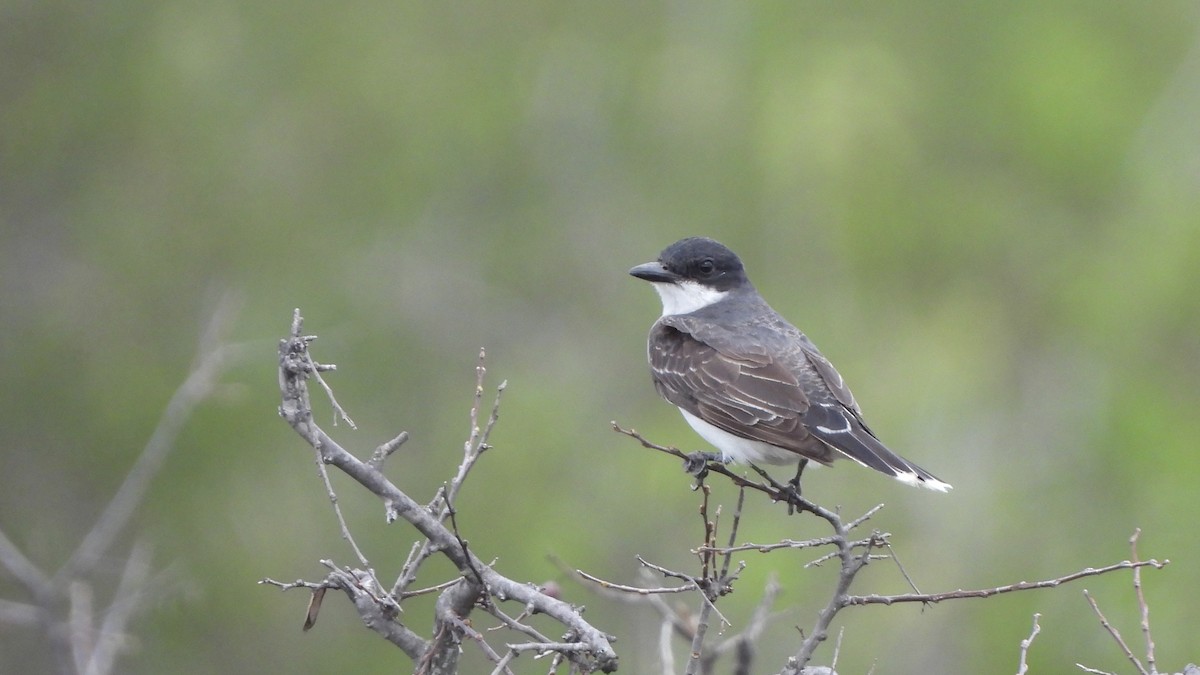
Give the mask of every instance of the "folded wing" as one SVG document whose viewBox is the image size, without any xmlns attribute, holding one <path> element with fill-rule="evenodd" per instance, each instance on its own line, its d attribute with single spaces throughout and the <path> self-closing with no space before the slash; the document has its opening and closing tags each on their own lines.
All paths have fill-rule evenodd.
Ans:
<svg viewBox="0 0 1200 675">
<path fill-rule="evenodd" d="M 741 344 L 737 335 L 711 328 L 712 323 L 697 321 L 685 315 L 664 316 L 651 331 L 648 353 L 656 387 L 663 397 L 692 414 L 732 434 L 773 445 L 828 465 L 834 456 L 829 447 L 863 465 L 906 482 L 944 490 L 950 487 L 919 467 L 890 451 L 877 439 L 862 420 L 856 402 L 836 370 L 799 331 L 796 350 L 776 353 L 762 345 Z"/>
</svg>

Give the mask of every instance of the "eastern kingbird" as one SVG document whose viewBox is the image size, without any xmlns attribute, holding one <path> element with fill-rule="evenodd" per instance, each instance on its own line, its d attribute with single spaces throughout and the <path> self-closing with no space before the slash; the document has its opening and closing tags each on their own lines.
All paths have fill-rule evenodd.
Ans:
<svg viewBox="0 0 1200 675">
<path fill-rule="evenodd" d="M 804 334 L 771 308 L 747 278 L 741 260 L 724 245 L 708 238 L 690 237 L 666 247 L 656 261 L 633 267 L 629 274 L 652 283 L 662 301 L 663 314 L 654 324 L 648 337 L 648 357 L 657 393 L 678 407 L 687 422 L 704 439 L 720 450 L 722 460 L 782 464 L 811 460 L 827 465 L 843 456 L 909 484 L 944 492 L 952 487 L 884 446 L 865 423 L 855 399 L 834 367 Z"/>
</svg>

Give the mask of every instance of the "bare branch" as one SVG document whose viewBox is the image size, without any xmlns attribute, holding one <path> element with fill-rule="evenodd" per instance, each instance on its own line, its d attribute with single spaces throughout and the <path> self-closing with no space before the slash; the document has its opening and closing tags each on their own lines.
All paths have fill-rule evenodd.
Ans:
<svg viewBox="0 0 1200 675">
<path fill-rule="evenodd" d="M 36 625 L 43 620 L 43 609 L 33 605 L 0 599 L 0 623 L 13 625 L 32 626 Z"/>
<path fill-rule="evenodd" d="M 81 675 L 102 675 L 113 672 L 116 657 L 121 649 L 128 646 L 126 628 L 136 609 L 140 606 L 147 589 L 147 581 L 151 571 L 149 548 L 143 544 L 134 547 L 127 560 L 115 593 L 113 602 L 104 615 L 92 650 L 84 668 L 80 671 Z"/>
<path fill-rule="evenodd" d="M 210 320 L 200 341 L 197 358 L 193 369 L 171 398 L 150 438 L 114 496 L 67 562 L 55 575 L 55 581 L 61 581 L 91 570 L 98 560 L 106 555 L 119 533 L 124 529 L 174 445 L 180 431 L 194 408 L 212 392 L 220 375 L 233 359 L 242 352 L 241 348 L 224 344 L 221 340 L 231 326 L 238 303 L 229 295 L 222 299 Z"/>
<path fill-rule="evenodd" d="M 461 641 L 464 636 L 473 639 L 493 662 L 497 662 L 502 658 L 493 651 L 480 634 L 463 620 L 483 595 L 483 587 L 463 577 L 464 582 L 448 589 L 439 595 L 435 608 L 435 621 L 433 635 L 424 660 L 416 664 L 415 675 L 455 675 L 458 671 L 458 660 L 461 655 Z"/>
<path fill-rule="evenodd" d="M 116 669 L 117 657 L 132 644 L 128 626 L 137 612 L 145 606 L 147 597 L 162 591 L 164 574 L 151 575 L 149 548 L 137 542 L 126 556 L 113 552 L 114 546 L 127 528 L 193 410 L 216 388 L 221 374 L 241 350 L 221 341 L 231 325 L 237 304 L 230 294 L 220 301 L 202 333 L 190 372 L 168 401 L 154 429 L 118 487 L 93 524 L 53 576 L 39 567 L 0 531 L 0 566 L 30 593 L 30 604 L 0 600 L 0 622 L 35 626 L 42 631 L 45 643 L 62 671 L 84 675 L 106 675 Z M 112 594 L 107 606 L 97 601 L 96 588 L 104 588 L 104 598 Z M 111 580 L 109 570 L 120 570 L 120 577 Z"/>
<path fill-rule="evenodd" d="M 772 573 L 768 579 L 763 595 L 743 630 L 739 633 L 714 646 L 705 656 L 709 663 L 730 652 L 737 654 L 734 669 L 736 675 L 748 675 L 751 671 L 754 649 L 771 618 L 771 609 L 781 589 L 776 575 Z"/>
<path fill-rule="evenodd" d="M 331 570 L 322 582 L 298 581 L 287 583 L 268 578 L 260 580 L 258 584 L 278 587 L 282 592 L 297 588 L 305 588 L 314 591 L 327 588 L 342 590 L 354 605 L 365 625 L 398 647 L 415 662 L 423 658 L 428 648 L 428 643 L 417 634 L 394 620 L 394 616 L 384 612 L 376 590 L 369 588 L 370 579 L 351 570 L 340 569 L 330 561 L 323 559 L 322 564 Z"/>
<path fill-rule="evenodd" d="M 715 580 L 710 573 L 710 569 L 713 553 L 701 553 L 701 576 L 692 578 L 701 592 L 702 603 L 692 638 L 690 654 L 685 670 L 685 675 L 695 675 L 700 667 L 705 637 L 709 626 L 709 617 L 716 609 L 713 602 L 717 594 L 709 584 Z M 700 484 L 700 488 L 703 497 L 699 513 L 705 534 L 705 546 L 715 547 L 716 522 L 720 513 L 719 507 L 713 519 L 709 519 L 708 512 L 710 489 L 707 485 Z M 652 567 L 667 576 L 675 576 L 681 578 L 689 578 L 685 575 L 669 571 L 657 566 Z M 638 555 L 639 562 L 649 567 L 649 564 Z M 721 615 L 722 622 L 728 624 L 727 620 Z"/>
<path fill-rule="evenodd" d="M 0 530 L 0 564 L 35 597 L 44 597 L 50 595 L 53 591 L 53 586 L 51 580 L 21 552 L 19 548 Z"/>
<path fill-rule="evenodd" d="M 841 565 L 841 570 L 838 581 L 828 603 L 818 614 L 816 622 L 798 651 L 789 661 L 783 672 L 787 675 L 799 674 L 810 660 L 818 645 L 827 638 L 828 629 L 838 611 L 847 606 L 848 590 L 857 574 L 870 561 L 870 552 L 878 543 L 874 538 L 864 547 L 861 555 L 855 555 L 845 538 L 846 530 L 835 514 L 832 519 L 827 519 L 841 540 L 838 545 L 838 555 Z"/>
<path fill-rule="evenodd" d="M 610 672 L 615 669 L 618 661 L 607 636 L 582 619 L 577 609 L 545 594 L 534 586 L 510 580 L 479 559 L 443 521 L 452 511 L 453 498 L 478 454 L 488 449 L 487 438 L 498 416 L 499 392 L 487 425 L 476 434 L 473 423 L 469 449 L 457 476 L 443 489 L 443 508 L 433 511 L 412 499 L 382 474 L 376 461 L 362 462 L 324 432 L 314 421 L 305 380 L 324 368 L 311 359 L 307 349 L 313 338 L 302 334 L 302 319 L 298 311 L 294 314 L 290 336 L 279 343 L 280 415 L 319 453 L 321 463 L 335 466 L 383 501 L 388 522 L 403 517 L 427 540 L 413 548 L 403 572 L 390 593 L 381 588 L 368 571 L 332 572 L 324 583 L 345 591 L 369 626 L 403 648 L 416 663 L 418 672 L 449 672 L 456 662 L 460 636 L 469 636 L 462 620 L 478 603 L 490 597 L 516 601 L 563 624 L 576 641 L 590 645 L 588 651 L 573 653 L 588 668 Z M 415 641 L 412 632 L 397 623 L 391 604 L 411 584 L 422 561 L 435 553 L 445 556 L 464 577 L 457 583 L 444 585 L 438 600 L 435 632 L 429 643 Z M 480 363 L 477 378 L 484 377 Z M 492 652 L 495 662 L 502 659 Z"/>
<path fill-rule="evenodd" d="M 1082 578 L 1104 574 L 1123 569 L 1136 569 L 1141 567 L 1150 566 L 1160 569 L 1170 563 L 1166 560 L 1159 562 L 1153 559 L 1146 561 L 1124 561 L 1100 568 L 1089 568 L 1053 579 L 1035 582 L 1022 582 L 993 588 L 972 590 L 958 590 L 944 593 L 924 594 L 917 593 L 894 595 L 868 595 L 846 596 L 845 605 L 893 604 L 904 602 L 936 603 L 947 600 L 974 598 L 984 598 L 1004 593 L 1057 587 L 1062 584 Z"/>
</svg>

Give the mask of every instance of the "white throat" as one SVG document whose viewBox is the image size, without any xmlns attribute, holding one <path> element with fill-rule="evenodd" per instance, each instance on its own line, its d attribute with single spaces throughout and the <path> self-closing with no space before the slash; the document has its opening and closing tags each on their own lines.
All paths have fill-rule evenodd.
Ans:
<svg viewBox="0 0 1200 675">
<path fill-rule="evenodd" d="M 657 282 L 652 284 L 661 299 L 663 307 L 662 316 L 688 314 L 713 304 L 719 301 L 728 295 L 728 291 L 720 291 L 693 281 L 684 280 L 677 283 L 671 283 Z"/>
</svg>

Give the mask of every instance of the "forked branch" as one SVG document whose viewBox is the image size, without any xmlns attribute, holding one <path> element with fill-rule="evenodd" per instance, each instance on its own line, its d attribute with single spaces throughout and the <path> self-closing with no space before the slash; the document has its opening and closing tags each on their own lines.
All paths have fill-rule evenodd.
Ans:
<svg viewBox="0 0 1200 675">
<path fill-rule="evenodd" d="M 485 424 L 479 425 L 484 371 L 481 351 L 469 438 L 464 447 L 464 458 L 455 477 L 442 486 L 430 504 L 419 503 L 391 482 L 381 471 L 386 460 L 408 437 L 404 432 L 369 453 L 369 461 L 362 461 L 333 439 L 314 421 L 307 380 L 316 377 L 332 401 L 332 390 L 319 375 L 336 367 L 316 362 L 308 351 L 316 336 L 303 335 L 301 313 L 296 309 L 288 337 L 279 342 L 280 415 L 316 452 L 324 483 L 344 537 L 350 542 L 361 568 L 342 568 L 323 560 L 330 572 L 321 582 L 284 583 L 268 579 L 259 582 L 284 589 L 304 587 L 316 594 L 332 587 L 342 591 L 351 599 L 366 625 L 402 649 L 414 661 L 417 673 L 446 674 L 455 672 L 463 641 L 474 640 L 502 674 L 515 655 L 529 650 L 562 654 L 581 672 L 612 672 L 618 664 L 608 636 L 584 620 L 576 608 L 543 592 L 537 587 L 502 575 L 472 551 L 454 527 L 446 527 L 445 520 L 454 521 L 453 503 L 471 467 L 490 446 L 487 441 L 498 417 L 499 393 Z M 323 468 L 327 464 L 339 469 L 381 500 L 387 522 L 404 519 L 421 535 L 390 589 L 383 586 L 352 537 Z M 503 601 L 519 602 L 527 613 L 545 615 L 561 623 L 570 640 L 545 641 L 538 647 L 513 647 L 503 656 L 489 646 L 480 633 L 465 621 L 476 606 L 492 611 Z M 400 607 L 403 599 L 427 592 L 438 592 L 432 635 L 424 638 L 400 622 Z M 446 558 L 455 566 L 460 576 L 422 591 L 408 591 L 423 563 L 436 554 Z M 314 623 L 319 600 L 315 594 L 305 624 Z M 334 403 L 337 416 L 351 425 L 348 415 Z M 526 625 L 517 621 L 506 628 L 519 630 Z"/>
</svg>

